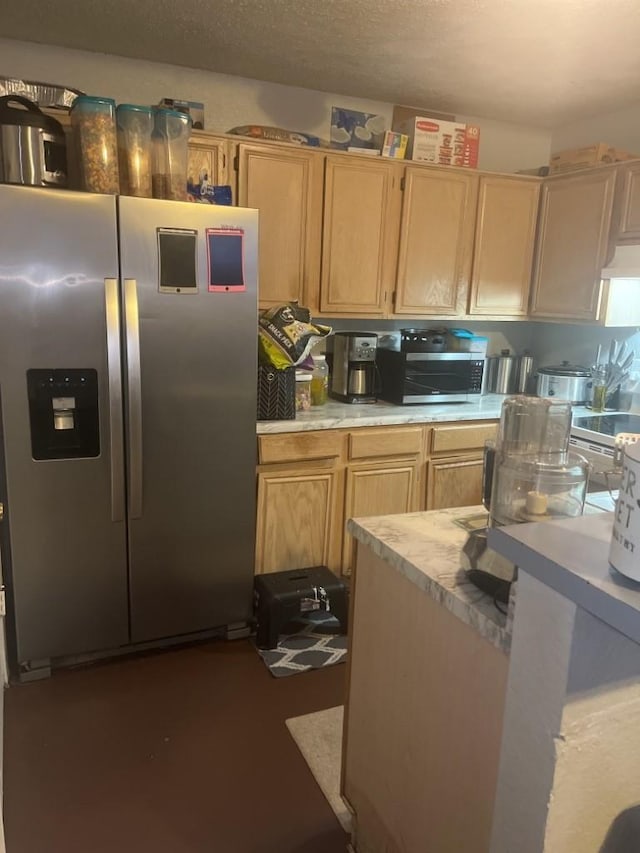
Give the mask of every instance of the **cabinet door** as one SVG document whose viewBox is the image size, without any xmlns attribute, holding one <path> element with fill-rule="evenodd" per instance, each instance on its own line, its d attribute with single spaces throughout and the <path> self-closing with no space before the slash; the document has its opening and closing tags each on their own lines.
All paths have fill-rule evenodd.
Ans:
<svg viewBox="0 0 640 853">
<path fill-rule="evenodd" d="M 323 471 L 263 473 L 258 474 L 256 573 L 271 572 L 320 565 L 335 567 L 335 537 L 339 472 L 335 470 Z"/>
<path fill-rule="evenodd" d="M 621 216 L 619 238 L 622 242 L 640 242 L 640 161 L 621 168 L 622 187 Z"/>
<path fill-rule="evenodd" d="M 296 300 L 312 309 L 317 308 L 319 285 L 323 155 L 313 151 L 245 144 L 239 144 L 238 149 L 238 205 L 259 209 L 259 305 L 265 307 Z"/>
<path fill-rule="evenodd" d="M 344 523 L 348 518 L 394 514 L 410 512 L 418 509 L 418 493 L 419 467 L 417 462 L 403 462 L 352 467 L 347 472 L 345 511 Z M 354 544 L 352 537 L 345 530 L 343 552 L 343 573 L 348 574 L 353 564 Z"/>
<path fill-rule="evenodd" d="M 473 234 L 478 184 L 478 176 L 452 170 L 429 169 L 424 167 L 406 167 L 395 313 L 412 316 L 426 314 L 452 315 L 465 312 L 473 246 Z"/>
<path fill-rule="evenodd" d="M 482 483 L 483 461 L 482 455 L 476 457 L 440 459 L 430 461 L 428 469 L 427 494 L 427 510 L 443 509 L 454 507 L 472 506 L 480 504 L 482 500 Z"/>
<path fill-rule="evenodd" d="M 200 189 L 204 183 L 220 185 L 229 184 L 230 168 L 229 170 L 230 150 L 228 140 L 216 138 L 210 135 L 193 131 L 190 137 L 188 148 L 188 168 L 187 175 L 188 187 L 190 195 L 200 195 Z"/>
<path fill-rule="evenodd" d="M 531 316 L 567 319 L 597 320 L 599 311 L 601 284 L 601 271 L 607 259 L 616 176 L 616 170 L 607 167 L 576 175 L 547 179 L 542 186 L 535 269 L 532 291 Z"/>
<path fill-rule="evenodd" d="M 396 164 L 345 156 L 333 157 L 326 158 L 321 285 L 321 311 L 329 315 L 344 314 L 381 315 L 385 313 L 388 295 L 392 291 L 396 268 L 399 218 L 399 191 L 398 168 Z"/>
<path fill-rule="evenodd" d="M 480 182 L 475 235 L 469 314 L 518 316 L 527 314 L 531 276 L 540 182 L 518 178 L 481 176 Z"/>
</svg>

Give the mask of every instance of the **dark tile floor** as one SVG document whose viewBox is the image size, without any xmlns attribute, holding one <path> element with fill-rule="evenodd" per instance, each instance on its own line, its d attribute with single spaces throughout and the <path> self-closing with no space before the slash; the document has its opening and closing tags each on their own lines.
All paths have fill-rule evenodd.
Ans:
<svg viewBox="0 0 640 853">
<path fill-rule="evenodd" d="M 223 641 L 57 673 L 49 680 L 11 688 L 6 694 L 4 804 L 7 853 L 344 853 L 347 840 L 284 724 L 284 719 L 341 704 L 343 697 L 346 667 L 341 665 L 277 680 L 271 677 L 248 641 Z"/>
</svg>

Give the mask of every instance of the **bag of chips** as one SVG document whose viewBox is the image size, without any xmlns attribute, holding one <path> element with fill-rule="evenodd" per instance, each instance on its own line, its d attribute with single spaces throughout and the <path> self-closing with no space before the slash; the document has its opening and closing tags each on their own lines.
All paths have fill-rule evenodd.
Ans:
<svg viewBox="0 0 640 853">
<path fill-rule="evenodd" d="M 331 333 L 331 327 L 312 323 L 309 310 L 291 302 L 268 309 L 259 317 L 259 349 L 261 362 L 279 369 L 300 365 L 308 356 L 311 349 L 317 341 Z"/>
</svg>

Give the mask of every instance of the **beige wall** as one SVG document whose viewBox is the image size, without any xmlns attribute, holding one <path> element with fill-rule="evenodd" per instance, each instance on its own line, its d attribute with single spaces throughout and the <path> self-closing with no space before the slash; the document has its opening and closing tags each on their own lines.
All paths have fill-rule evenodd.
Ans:
<svg viewBox="0 0 640 853">
<path fill-rule="evenodd" d="M 640 102 L 636 102 L 626 108 L 563 125 L 553 129 L 551 140 L 551 151 L 556 152 L 564 149 L 589 145 L 599 142 L 604 142 L 624 149 L 640 155 Z"/>
<path fill-rule="evenodd" d="M 120 102 L 157 103 L 163 96 L 202 101 L 206 109 L 206 125 L 209 130 L 227 131 L 233 126 L 250 123 L 274 125 L 315 134 L 324 138 L 328 136 L 331 105 L 384 114 L 390 123 L 392 104 L 360 99 L 174 66 L 17 41 L 0 39 L 0 75 L 63 83 L 90 93 L 113 97 Z M 548 162 L 550 131 L 469 116 L 481 126 L 480 167 L 488 170 L 513 171 Z"/>
</svg>

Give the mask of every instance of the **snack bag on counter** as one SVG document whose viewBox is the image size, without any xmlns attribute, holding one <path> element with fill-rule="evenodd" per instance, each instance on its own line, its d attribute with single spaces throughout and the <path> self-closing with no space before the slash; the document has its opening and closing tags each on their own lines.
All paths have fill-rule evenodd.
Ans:
<svg viewBox="0 0 640 853">
<path fill-rule="evenodd" d="M 311 349 L 317 341 L 331 333 L 331 327 L 312 323 L 309 310 L 293 302 L 267 309 L 259 318 L 259 351 L 261 361 L 281 370 L 293 366 L 298 366 L 308 357 Z"/>
</svg>

